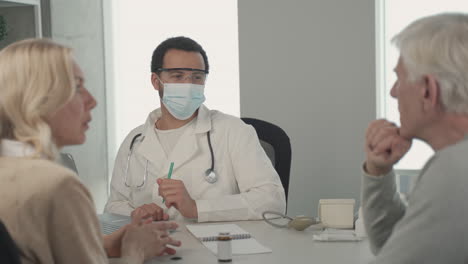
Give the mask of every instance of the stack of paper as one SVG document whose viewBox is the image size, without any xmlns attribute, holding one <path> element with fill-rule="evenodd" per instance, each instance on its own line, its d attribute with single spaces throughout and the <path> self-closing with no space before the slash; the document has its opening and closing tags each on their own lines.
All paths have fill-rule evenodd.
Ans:
<svg viewBox="0 0 468 264">
<path fill-rule="evenodd" d="M 232 243 L 232 255 L 248 254 L 267 253 L 272 252 L 272 250 L 262 245 L 247 232 L 238 226 L 234 224 L 222 224 L 208 225 L 204 225 L 186 225 L 187 229 L 207 247 L 211 251 L 215 254 L 217 254 L 217 243 L 216 238 L 220 232 L 229 232 L 233 238 Z"/>
</svg>

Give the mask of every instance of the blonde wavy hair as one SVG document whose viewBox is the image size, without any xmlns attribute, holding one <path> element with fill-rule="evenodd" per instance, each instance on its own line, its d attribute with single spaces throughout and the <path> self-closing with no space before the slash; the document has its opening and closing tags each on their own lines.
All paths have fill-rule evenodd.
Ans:
<svg viewBox="0 0 468 264">
<path fill-rule="evenodd" d="M 401 57 L 407 69 L 411 81 L 416 81 L 426 74 L 431 74 L 435 76 L 439 84 L 441 91 L 441 101 L 446 111 L 460 113 L 468 114 L 468 14 L 464 13 L 443 13 L 441 14 L 425 17 L 415 21 L 394 37 L 392 41 L 400 51 Z"/>
<path fill-rule="evenodd" d="M 7 139 L 16 140 L 31 145 L 36 151 L 34 157 L 44 157 L 52 160 L 57 158 L 58 151 L 53 139 L 51 129 L 48 124 L 48 118 L 70 100 L 74 94 L 75 80 L 73 70 L 73 60 L 71 48 L 58 44 L 46 39 L 28 39 L 11 44 L 0 51 L 0 139 Z"/>
</svg>

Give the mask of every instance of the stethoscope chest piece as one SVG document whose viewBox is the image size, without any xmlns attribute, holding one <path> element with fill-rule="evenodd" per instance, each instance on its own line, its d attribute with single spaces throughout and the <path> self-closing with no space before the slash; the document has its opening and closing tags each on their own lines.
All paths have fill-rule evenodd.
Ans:
<svg viewBox="0 0 468 264">
<path fill-rule="evenodd" d="M 215 172 L 211 169 L 208 169 L 205 173 L 205 179 L 208 183 L 212 184 L 216 182 L 217 182 L 217 176 Z"/>
</svg>

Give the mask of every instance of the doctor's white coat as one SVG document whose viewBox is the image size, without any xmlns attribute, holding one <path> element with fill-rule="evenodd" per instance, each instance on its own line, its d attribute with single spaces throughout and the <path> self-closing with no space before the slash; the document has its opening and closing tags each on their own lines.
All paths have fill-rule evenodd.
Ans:
<svg viewBox="0 0 468 264">
<path fill-rule="evenodd" d="M 195 125 L 186 129 L 181 136 L 168 158 L 154 131 L 154 124 L 161 114 L 160 108 L 150 113 L 145 124 L 134 129 L 125 139 L 118 152 L 113 172 L 110 196 L 105 208 L 105 212 L 128 215 L 136 208 L 147 203 L 155 203 L 166 210 L 171 219 L 183 219 L 182 215 L 174 208 L 167 209 L 158 193 L 157 178 L 166 178 L 169 170 L 170 163 L 175 162 L 171 179 L 178 179 L 183 181 L 189 194 L 196 202 L 199 222 L 214 221 L 226 221 L 260 219 L 263 211 L 270 210 L 284 213 L 286 207 L 284 190 L 278 175 L 260 144 L 254 128 L 244 123 L 241 119 L 209 109 L 202 105 L 199 110 Z M 131 157 L 127 183 L 131 186 L 140 185 L 143 180 L 145 166 L 148 160 L 148 176 L 145 185 L 141 188 L 130 188 L 124 185 L 125 169 L 131 141 L 137 133 L 142 133 L 134 145 L 134 150 Z M 205 171 L 211 167 L 211 157 L 207 139 L 207 131 L 210 131 L 215 162 L 214 169 L 218 178 L 217 182 L 210 184 L 205 179 Z"/>
</svg>

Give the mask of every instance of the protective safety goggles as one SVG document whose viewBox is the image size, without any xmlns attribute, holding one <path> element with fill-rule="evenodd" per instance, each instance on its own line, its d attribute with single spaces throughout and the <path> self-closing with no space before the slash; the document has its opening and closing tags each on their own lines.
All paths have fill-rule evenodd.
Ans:
<svg viewBox="0 0 468 264">
<path fill-rule="evenodd" d="M 162 73 L 161 76 L 166 82 L 173 83 L 184 83 L 189 77 L 191 83 L 203 85 L 206 82 L 208 71 L 199 69 L 187 68 L 160 68 L 156 71 Z"/>
</svg>

